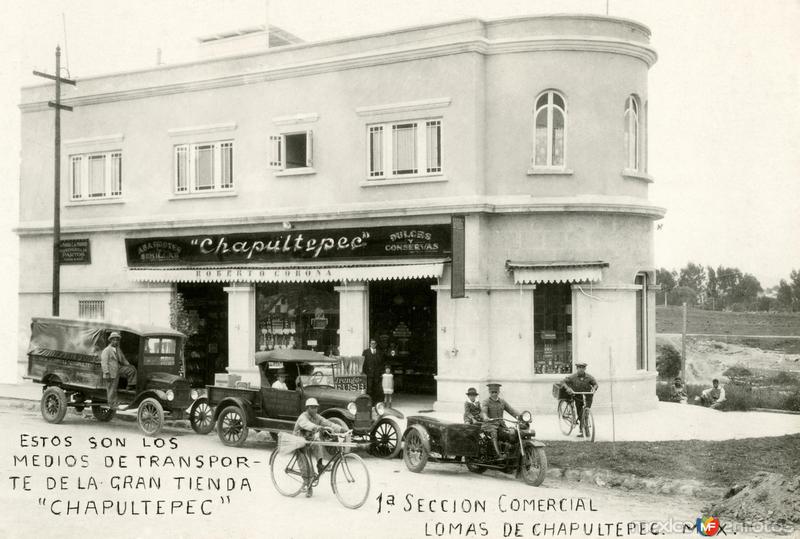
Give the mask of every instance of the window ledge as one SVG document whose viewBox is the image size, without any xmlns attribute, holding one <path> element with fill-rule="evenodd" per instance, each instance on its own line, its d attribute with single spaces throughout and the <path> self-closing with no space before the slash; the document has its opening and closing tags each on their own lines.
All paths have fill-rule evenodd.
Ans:
<svg viewBox="0 0 800 539">
<path fill-rule="evenodd" d="M 628 179 L 641 181 L 647 183 L 653 183 L 654 179 L 650 174 L 644 173 L 631 169 L 626 168 L 621 171 L 622 176 Z"/>
<path fill-rule="evenodd" d="M 438 175 L 436 176 L 420 176 L 401 178 L 379 179 L 378 178 L 365 180 L 359 183 L 359 187 L 376 187 L 396 185 L 418 184 L 425 183 L 433 183 L 446 182 L 448 181 L 446 177 L 442 175 Z"/>
<path fill-rule="evenodd" d="M 316 174 L 316 170 L 312 167 L 303 167 L 299 168 L 286 169 L 274 172 L 275 177 L 299 176 L 306 175 L 311 175 Z"/>
<path fill-rule="evenodd" d="M 206 198 L 237 197 L 237 191 L 218 191 L 216 192 L 199 192 L 174 194 L 166 200 L 182 200 Z"/>
<path fill-rule="evenodd" d="M 120 198 L 93 198 L 89 199 L 74 200 L 70 200 L 65 203 L 65 207 L 75 207 L 97 205 L 124 204 L 124 199 Z"/>
<path fill-rule="evenodd" d="M 573 175 L 573 170 L 564 168 L 537 167 L 532 167 L 527 170 L 527 175 Z"/>
</svg>

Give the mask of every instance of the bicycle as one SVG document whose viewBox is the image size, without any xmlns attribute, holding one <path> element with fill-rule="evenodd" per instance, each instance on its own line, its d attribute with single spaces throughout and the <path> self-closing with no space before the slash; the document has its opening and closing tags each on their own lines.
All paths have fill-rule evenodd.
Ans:
<svg viewBox="0 0 800 539">
<path fill-rule="evenodd" d="M 578 423 L 576 404 L 574 399 L 559 399 L 557 410 L 560 428 L 563 434 L 570 435 L 574 428 Z M 594 391 L 588 392 L 573 392 L 572 395 L 580 395 L 583 400 L 583 405 L 582 420 L 584 440 L 592 442 L 595 440 L 595 425 L 590 407 L 586 404 L 586 395 L 593 395 Z"/>
<path fill-rule="evenodd" d="M 331 487 L 338 500 L 347 508 L 356 509 L 364 504 L 369 494 L 370 486 L 370 475 L 362 458 L 348 451 L 359 445 L 345 441 L 352 432 L 332 433 L 326 430 L 322 441 L 306 441 L 300 438 L 304 442 L 302 446 L 285 453 L 276 447 L 270 458 L 270 472 L 272 481 L 276 489 L 284 496 L 296 497 L 306 486 L 303 460 L 312 474 L 310 488 L 317 486 L 323 473 L 330 470 L 331 474 Z M 335 452 L 328 462 L 317 470 L 312 458 L 308 454 L 306 446 L 317 445 L 331 448 L 335 448 Z M 333 442 L 333 436 L 339 439 Z"/>
</svg>

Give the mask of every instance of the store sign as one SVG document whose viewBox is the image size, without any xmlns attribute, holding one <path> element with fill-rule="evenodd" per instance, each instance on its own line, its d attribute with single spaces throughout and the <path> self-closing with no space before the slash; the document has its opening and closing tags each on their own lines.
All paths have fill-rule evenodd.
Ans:
<svg viewBox="0 0 800 539">
<path fill-rule="evenodd" d="M 316 330 L 321 330 L 326 328 L 328 324 L 328 319 L 324 317 L 317 318 L 312 318 L 311 321 L 312 328 Z"/>
<path fill-rule="evenodd" d="M 59 260 L 61 264 L 91 264 L 90 247 L 90 242 L 88 238 L 86 239 L 77 239 L 61 240 L 59 244 Z"/>
<path fill-rule="evenodd" d="M 415 225 L 411 226 L 399 226 L 255 233 L 218 234 L 152 238 L 129 238 L 125 239 L 129 267 L 187 264 L 264 263 L 295 261 L 366 259 L 442 258 L 452 256 L 450 225 Z"/>
<path fill-rule="evenodd" d="M 366 375 L 356 375 L 352 376 L 339 376 L 335 377 L 334 386 L 337 390 L 354 391 L 366 391 Z"/>
</svg>

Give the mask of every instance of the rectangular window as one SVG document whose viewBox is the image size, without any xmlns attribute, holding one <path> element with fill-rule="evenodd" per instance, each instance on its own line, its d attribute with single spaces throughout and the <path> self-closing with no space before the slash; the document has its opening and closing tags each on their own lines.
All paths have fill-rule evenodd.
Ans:
<svg viewBox="0 0 800 539">
<path fill-rule="evenodd" d="M 309 169 L 313 167 L 313 131 L 306 131 L 276 135 L 270 136 L 270 155 L 269 159 L 270 167 L 276 170 L 305 169 Z"/>
<path fill-rule="evenodd" d="M 234 186 L 233 151 L 233 142 L 229 141 L 193 144 L 187 144 L 175 146 L 175 164 L 174 168 L 175 182 L 175 193 L 187 193 L 231 190 Z"/>
<path fill-rule="evenodd" d="M 647 339 L 647 278 L 646 274 L 638 274 L 635 280 L 635 284 L 641 287 L 636 290 L 636 305 L 635 309 L 636 323 L 636 367 L 639 371 L 647 369 L 647 348 L 648 344 Z"/>
<path fill-rule="evenodd" d="M 71 189 L 70 200 L 75 201 L 84 200 L 88 198 L 95 199 L 122 197 L 122 154 L 119 150 L 108 152 L 73 155 L 69 158 L 70 165 L 69 170 L 70 177 L 69 184 Z"/>
<path fill-rule="evenodd" d="M 368 126 L 368 158 L 367 169 L 369 178 L 393 178 L 414 175 L 433 175 L 442 173 L 442 120 L 434 119 L 381 124 Z M 390 163 L 391 168 L 387 171 L 385 163 Z M 383 136 L 390 129 L 391 136 Z"/>
<path fill-rule="evenodd" d="M 537 283 L 534 293 L 534 371 L 538 374 L 564 374 L 572 372 L 572 293 L 570 284 L 559 283 L 555 284 L 543 283 Z"/>
<path fill-rule="evenodd" d="M 83 319 L 104 319 L 104 300 L 79 300 L 78 305 L 78 318 Z"/>
</svg>

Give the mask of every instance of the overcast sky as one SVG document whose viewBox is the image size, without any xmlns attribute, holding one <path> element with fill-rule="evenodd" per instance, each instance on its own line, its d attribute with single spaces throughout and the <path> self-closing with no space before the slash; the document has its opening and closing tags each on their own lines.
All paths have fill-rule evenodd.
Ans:
<svg viewBox="0 0 800 539">
<path fill-rule="evenodd" d="M 655 178 L 649 198 L 669 211 L 656 234 L 656 265 L 677 269 L 689 261 L 713 265 L 736 266 L 756 276 L 766 288 L 800 267 L 800 150 L 800 98 L 798 69 L 800 54 L 800 3 L 796 0 L 670 0 L 608 0 L 609 15 L 635 19 L 650 27 L 659 58 L 649 75 L 650 172 Z M 312 41 L 471 16 L 488 18 L 545 13 L 606 13 L 606 0 L 537 1 L 419 0 L 272 0 L 267 11 L 265 0 L 19 0 L 2 0 L 0 10 L 5 29 L 0 35 L 0 118 L 3 122 L 0 149 L 0 171 L 6 188 L 0 200 L 0 224 L 3 306 L 16 304 L 16 237 L 10 230 L 16 223 L 19 166 L 19 86 L 42 82 L 29 74 L 34 69 L 53 73 L 55 44 L 62 44 L 71 78 L 155 65 L 158 47 L 166 64 L 195 58 L 195 37 L 230 28 L 262 24 L 269 11 L 270 23 Z"/>
</svg>

